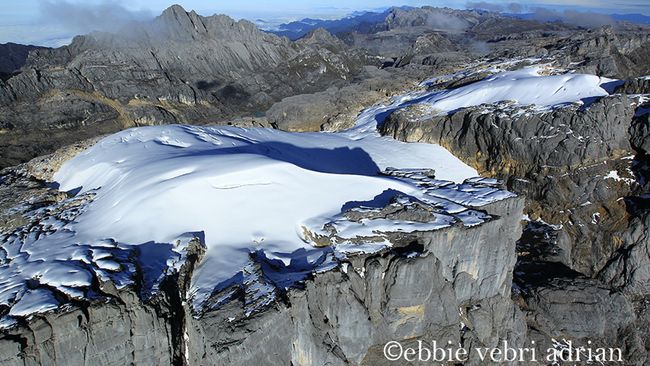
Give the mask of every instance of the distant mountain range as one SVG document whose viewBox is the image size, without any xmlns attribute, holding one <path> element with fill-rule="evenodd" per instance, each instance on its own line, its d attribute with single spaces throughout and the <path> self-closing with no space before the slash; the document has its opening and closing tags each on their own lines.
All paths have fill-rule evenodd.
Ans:
<svg viewBox="0 0 650 366">
<path fill-rule="evenodd" d="M 354 12 L 348 16 L 343 18 L 334 20 L 326 19 L 305 18 L 300 20 L 284 23 L 272 27 L 263 20 L 256 21 L 259 27 L 267 31 L 274 34 L 287 37 L 292 40 L 298 39 L 318 28 L 323 28 L 333 34 L 344 33 L 354 31 L 362 33 L 366 33 L 371 31 L 373 26 L 384 21 L 394 9 L 400 9 L 405 10 L 413 8 L 408 6 L 397 7 L 389 8 L 383 11 L 370 11 Z M 650 16 L 636 13 L 637 14 L 602 14 L 608 16 L 615 21 L 621 21 L 640 24 L 646 24 L 650 25 Z M 500 15 L 526 20 L 540 20 L 537 13 L 503 13 Z M 560 12 L 556 18 L 551 17 L 543 20 L 561 22 L 563 19 Z M 482 10 L 476 10 L 480 12 L 485 12 Z"/>
<path fill-rule="evenodd" d="M 650 16 L 648 16 L 640 14 L 611 14 L 610 16 L 615 20 L 632 22 L 633 23 L 646 24 L 650 24 Z"/>
<path fill-rule="evenodd" d="M 390 13 L 393 7 L 380 12 L 369 11 L 359 12 L 354 12 L 350 15 L 344 18 L 332 20 L 305 18 L 301 20 L 281 24 L 274 29 L 269 31 L 274 34 L 287 37 L 292 40 L 298 39 L 318 28 L 323 28 L 334 34 L 355 30 L 360 32 L 369 31 L 373 25 L 383 22 Z M 405 10 L 412 7 L 403 6 L 397 8 Z"/>
<path fill-rule="evenodd" d="M 642 14 L 634 13 L 636 14 L 602 14 L 608 16 L 615 21 L 620 21 L 641 24 L 646 24 L 650 25 L 650 17 Z M 537 19 L 537 13 L 503 13 L 502 15 L 508 16 L 521 19 L 529 20 L 533 20 Z M 559 16 L 554 19 L 552 18 L 547 20 L 554 21 L 560 21 L 563 19 Z"/>
</svg>

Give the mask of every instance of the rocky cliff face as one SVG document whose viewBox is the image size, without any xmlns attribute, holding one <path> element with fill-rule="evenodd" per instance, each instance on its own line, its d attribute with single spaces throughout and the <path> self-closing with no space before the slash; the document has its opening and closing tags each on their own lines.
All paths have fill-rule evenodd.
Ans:
<svg viewBox="0 0 650 366">
<path fill-rule="evenodd" d="M 351 256 L 340 270 L 315 275 L 313 279 L 306 282 L 304 291 L 290 291 L 282 304 L 278 304 L 274 310 L 262 313 L 250 319 L 242 319 L 241 306 L 234 304 L 217 311 L 207 313 L 195 322 L 196 331 L 203 342 L 196 342 L 192 363 L 267 364 L 291 364 L 299 365 L 332 364 L 336 365 L 355 364 L 380 365 L 386 363 L 382 353 L 383 344 L 391 340 L 415 341 L 432 338 L 467 344 L 495 344 L 504 338 L 514 343 L 523 341 L 523 319 L 509 298 L 511 275 L 508 270 L 514 263 L 514 256 L 509 253 L 518 234 L 517 215 L 521 209 L 521 200 L 512 199 L 485 208 L 499 219 L 472 229 L 453 228 L 449 230 L 405 236 L 399 240 L 400 244 L 391 250 L 373 255 Z M 499 319 L 513 331 L 501 333 L 488 319 Z M 422 273 L 433 274 L 423 280 Z M 490 279 L 490 286 L 485 286 L 485 279 Z M 225 327 L 230 330 L 226 334 L 220 330 Z"/>
<path fill-rule="evenodd" d="M 650 66 L 647 61 L 647 51 L 650 40 L 647 28 L 629 26 L 620 28 L 605 27 L 600 29 L 577 33 L 556 43 L 551 51 L 565 59 L 565 63 L 578 63 L 578 71 L 611 77 L 626 78 L 645 75 L 650 71 Z"/>
<path fill-rule="evenodd" d="M 6 43 L 4 44 L 0 44 L 0 80 L 5 81 L 14 75 L 26 62 L 30 51 L 38 49 L 42 47 L 24 45 L 12 43 Z"/>
<path fill-rule="evenodd" d="M 198 314 L 194 313 L 187 302 L 189 281 L 194 265 L 202 256 L 201 242 L 191 246 L 185 264 L 160 283 L 160 293 L 144 300 L 138 290 L 141 284 L 118 291 L 111 283 L 98 282 L 95 291 L 102 296 L 94 301 L 74 302 L 59 311 L 29 317 L 0 336 L 0 358 L 5 364 L 18 365 L 54 363 L 69 363 L 114 365 L 127 363 L 142 364 L 211 364 L 378 365 L 389 364 L 382 354 L 383 345 L 390 340 L 409 342 L 437 340 L 443 342 L 448 340 L 466 347 L 496 346 L 504 339 L 514 345 L 523 345 L 526 335 L 524 316 L 510 298 L 512 274 L 516 259 L 515 244 L 521 233 L 522 198 L 512 197 L 480 207 L 481 212 L 488 215 L 482 224 L 469 227 L 461 224 L 440 230 L 393 234 L 393 246 L 374 253 L 351 253 L 338 259 L 336 268 L 314 273 L 297 288 L 287 289 L 279 288 L 270 302 L 258 298 L 257 289 L 265 284 L 274 269 L 264 263 L 264 257 L 253 259 L 250 280 L 241 288 L 224 289 L 215 299 L 228 292 L 230 301 L 220 302 Z M 366 213 L 394 219 L 421 221 L 430 216 L 431 207 L 411 205 L 400 208 L 394 203 L 389 207 Z M 22 190 L 47 190 L 42 181 L 27 172 L 38 171 L 41 162 L 37 161 L 23 167 L 23 176 L 3 183 L 19 190 L 18 180 L 30 179 L 34 184 Z M 466 191 L 494 186 L 495 182 L 477 180 L 467 183 Z M 481 364 L 476 358 L 468 364 Z"/>
<path fill-rule="evenodd" d="M 627 96 L 615 96 L 599 100 L 583 111 L 572 108 L 561 109 L 546 113 L 508 113 L 508 107 L 469 108 L 445 117 L 413 121 L 416 108 L 399 111 L 390 116 L 383 128 L 385 133 L 407 141 L 422 141 L 442 144 L 456 151 L 485 173 L 507 180 L 512 189 L 525 194 L 533 202 L 528 211 L 530 215 L 555 225 L 563 225 L 571 243 L 572 261 L 568 265 L 581 272 L 591 274 L 599 272 L 617 247 L 611 235 L 625 227 L 626 207 L 619 199 L 630 194 L 637 186 L 629 169 L 631 160 L 635 154 L 630 145 L 629 131 L 635 108 Z M 612 243 L 606 247 L 593 247 L 594 243 Z"/>
<path fill-rule="evenodd" d="M 576 71 L 616 78 L 632 78 L 648 74 L 650 70 L 646 55 L 649 41 L 648 27 L 624 25 L 608 26 L 596 29 L 567 32 L 554 32 L 550 34 L 539 35 L 530 34 L 514 35 L 508 40 L 504 40 L 504 44 L 510 43 L 510 47 L 505 48 L 497 53 L 503 55 L 509 54 L 522 56 L 535 57 L 548 55 L 554 57 L 564 66 L 576 69 Z"/>
<path fill-rule="evenodd" d="M 647 114 L 638 115 L 643 108 L 636 99 L 623 95 L 615 95 L 597 100 L 587 107 L 568 107 L 546 112 L 526 111 L 526 108 L 504 104 L 466 108 L 444 116 L 432 117 L 416 106 L 398 111 L 389 116 L 382 128 L 384 133 L 405 141 L 440 143 L 461 156 L 485 174 L 499 177 L 507 181 L 510 189 L 527 197 L 526 215 L 531 218 L 518 245 L 519 259 L 515 271 L 515 277 L 531 337 L 540 339 L 569 334 L 576 339 L 586 339 L 598 333 L 604 343 L 624 338 L 631 363 L 642 363 L 648 351 L 643 341 L 644 333 L 633 329 L 647 326 L 647 318 L 643 314 L 648 296 L 646 269 L 648 265 L 647 246 L 647 187 L 644 170 L 647 165 L 647 155 L 642 147 L 646 143 Z M 560 314 L 589 314 L 588 318 Z M 593 310 L 585 310 L 585 304 L 592 304 Z"/>
</svg>

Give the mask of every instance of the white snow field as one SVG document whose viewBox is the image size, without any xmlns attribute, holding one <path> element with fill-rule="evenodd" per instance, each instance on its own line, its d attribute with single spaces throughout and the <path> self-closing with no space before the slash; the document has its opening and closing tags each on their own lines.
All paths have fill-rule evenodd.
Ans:
<svg viewBox="0 0 650 366">
<path fill-rule="evenodd" d="M 437 144 L 408 144 L 378 135 L 377 126 L 389 112 L 413 103 L 428 103 L 441 112 L 469 106 L 515 98 L 519 103 L 553 106 L 608 94 L 600 85 L 606 81 L 590 75 L 539 76 L 536 67 L 519 71 L 503 73 L 455 90 L 438 92 L 416 92 L 393 99 L 393 103 L 369 108 L 360 115 L 355 128 L 339 133 L 289 133 L 267 129 L 246 129 L 230 127 L 161 126 L 130 129 L 111 135 L 63 165 L 54 177 L 61 190 L 75 192 L 76 196 L 56 205 L 37 210 L 31 214 L 34 224 L 0 237 L 4 251 L 0 251 L 0 304 L 11 309 L 1 324 L 11 325 L 14 318 L 58 308 L 63 298 L 91 298 L 93 279 L 112 280 L 119 288 L 132 284 L 136 264 L 142 269 L 147 290 L 154 293 L 161 278 L 182 264 L 187 243 L 194 237 L 202 238 L 207 248 L 206 255 L 195 272 L 191 287 L 191 300 L 197 312 L 214 292 L 241 281 L 255 281 L 253 270 L 249 270 L 252 252 L 307 273 L 335 268 L 337 258 L 351 252 L 373 252 L 391 243 L 355 243 L 345 240 L 397 231 L 433 230 L 455 224 L 476 225 L 490 218 L 472 209 L 513 195 L 492 186 L 490 180 L 470 179 L 478 173 Z M 370 204 L 387 192 L 397 192 L 441 208 L 434 221 L 427 223 L 381 220 L 346 221 L 341 212 L 353 202 Z M 307 233 L 319 233 L 328 222 L 340 231 L 340 241 L 327 250 L 317 248 Z M 274 288 L 257 281 L 255 291 L 261 296 Z M 275 284 L 291 285 L 292 276 L 280 274 Z M 435 169 L 435 180 L 422 176 L 417 169 Z M 379 173 L 390 168 L 402 169 L 400 174 L 385 175 Z"/>
<path fill-rule="evenodd" d="M 541 110 L 576 103 L 586 103 L 593 98 L 609 95 L 605 85 L 616 80 L 585 74 L 578 74 L 570 73 L 555 75 L 543 76 L 541 72 L 545 69 L 541 66 L 532 66 L 518 70 L 498 73 L 483 80 L 458 88 L 435 93 L 423 99 L 420 103 L 426 103 L 433 110 L 441 114 L 455 111 L 462 108 L 484 104 L 491 104 L 506 101 L 512 101 L 519 105 L 534 105 Z"/>
<path fill-rule="evenodd" d="M 72 229 L 87 241 L 96 238 L 111 238 L 120 243 L 173 243 L 181 233 L 203 231 L 208 249 L 207 256 L 195 275 L 194 288 L 198 298 L 206 297 L 215 285 L 231 277 L 247 263 L 249 252 L 261 249 L 280 258 L 310 244 L 303 241 L 301 228 L 307 220 L 322 216 L 321 225 L 338 213 L 345 202 L 371 200 L 388 188 L 412 195 L 418 194 L 417 187 L 397 180 L 376 176 L 384 167 L 404 165 L 412 157 L 411 163 L 426 167 L 448 167 L 447 178 L 459 181 L 477 174 L 445 150 L 432 145 L 411 146 L 383 139 L 373 138 L 354 141 L 336 134 L 296 134 L 264 129 L 219 128 L 183 126 L 166 126 L 132 129 L 108 137 L 61 168 L 55 177 L 64 191 L 82 187 L 80 194 L 99 187 L 96 197 Z"/>
</svg>

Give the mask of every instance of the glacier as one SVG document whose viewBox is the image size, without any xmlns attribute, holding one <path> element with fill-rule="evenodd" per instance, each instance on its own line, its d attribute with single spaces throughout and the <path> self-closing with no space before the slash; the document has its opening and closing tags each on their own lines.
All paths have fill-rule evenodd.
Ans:
<svg viewBox="0 0 650 366">
<path fill-rule="evenodd" d="M 262 252 L 265 257 L 289 265 L 298 260 L 311 264 L 316 271 L 332 267 L 332 252 L 321 252 L 314 240 L 328 223 L 342 234 L 333 244 L 341 247 L 336 256 L 357 250 L 372 251 L 391 245 L 389 241 L 353 243 L 348 240 L 385 233 L 433 230 L 456 224 L 476 225 L 490 218 L 473 209 L 513 195 L 495 187 L 495 182 L 476 177 L 478 173 L 438 144 L 403 143 L 378 134 L 377 127 L 393 110 L 420 103 L 434 110 L 445 112 L 477 105 L 508 100 L 549 109 L 608 95 L 605 85 L 613 80 L 579 74 L 543 75 L 539 66 L 499 73 L 478 82 L 450 90 L 412 92 L 392 99 L 389 104 L 370 107 L 361 113 L 354 128 L 336 133 L 289 133 L 276 130 L 175 125 L 132 128 L 107 137 L 64 164 L 53 177 L 59 189 L 75 195 L 55 208 L 44 208 L 32 214 L 40 229 L 36 233 L 29 228 L 3 235 L 0 304 L 10 308 L 9 318 L 55 309 L 62 304 L 58 292 L 70 298 L 86 298 L 94 277 L 114 282 L 118 288 L 132 284 L 135 265 L 130 259 L 136 253 L 150 291 L 156 291 L 156 282 L 182 263 L 188 241 L 198 236 L 208 249 L 191 282 L 191 299 L 196 310 L 216 291 L 226 286 L 248 265 L 251 253 Z M 435 221 L 424 223 L 383 220 L 346 221 L 342 213 L 351 202 L 372 203 L 388 191 L 441 208 Z M 435 170 L 435 180 L 421 172 Z"/>
</svg>

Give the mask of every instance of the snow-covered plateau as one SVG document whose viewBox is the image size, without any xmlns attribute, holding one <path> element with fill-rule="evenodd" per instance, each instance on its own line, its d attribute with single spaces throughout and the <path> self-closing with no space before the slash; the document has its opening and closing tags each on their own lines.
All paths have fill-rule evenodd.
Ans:
<svg viewBox="0 0 650 366">
<path fill-rule="evenodd" d="M 258 299 L 269 294 L 274 286 L 289 286 L 311 272 L 333 269 L 350 253 L 375 251 L 391 246 L 387 233 L 437 230 L 452 225 L 474 226 L 491 219 L 479 209 L 486 204 L 513 196 L 489 179 L 475 178 L 478 173 L 439 145 L 400 142 L 378 135 L 377 126 L 392 110 L 419 103 L 441 114 L 476 105 L 511 100 L 520 105 L 535 105 L 545 110 L 608 95 L 605 85 L 613 81 L 590 75 L 571 74 L 543 76 L 542 67 L 530 67 L 517 71 L 500 73 L 457 89 L 429 92 L 421 91 L 394 98 L 391 104 L 371 107 L 360 114 L 355 128 L 337 133 L 289 133 L 276 130 L 177 125 L 134 128 L 109 136 L 63 165 L 53 178 L 61 190 L 74 193 L 74 198 L 31 212 L 31 223 L 0 237 L 0 304 L 10 309 L 3 321 L 8 326 L 17 318 L 58 308 L 68 299 L 93 297 L 91 286 L 94 280 L 111 281 L 119 288 L 133 284 L 136 270 L 142 271 L 148 294 L 156 291 L 159 280 L 182 264 L 191 238 L 199 238 L 208 250 L 192 277 L 191 301 L 198 312 L 216 291 L 254 281 Z M 389 204 L 429 204 L 434 214 L 426 223 L 382 218 L 353 219 L 346 213 L 378 210 Z M 250 269 L 252 252 L 282 268 L 272 284 L 251 279 L 256 271 Z"/>
<path fill-rule="evenodd" d="M 440 114 L 453 112 L 466 107 L 510 101 L 520 106 L 532 105 L 541 111 L 575 103 L 582 104 L 588 104 L 596 98 L 608 95 L 611 88 L 619 83 L 617 80 L 592 75 L 571 73 L 544 75 L 554 69 L 548 69 L 543 65 L 536 65 L 517 70 L 497 73 L 482 80 L 462 87 L 430 94 L 423 97 L 421 102 L 427 106 L 430 110 Z M 424 85 L 430 84 L 434 81 L 426 81 Z"/>
</svg>

